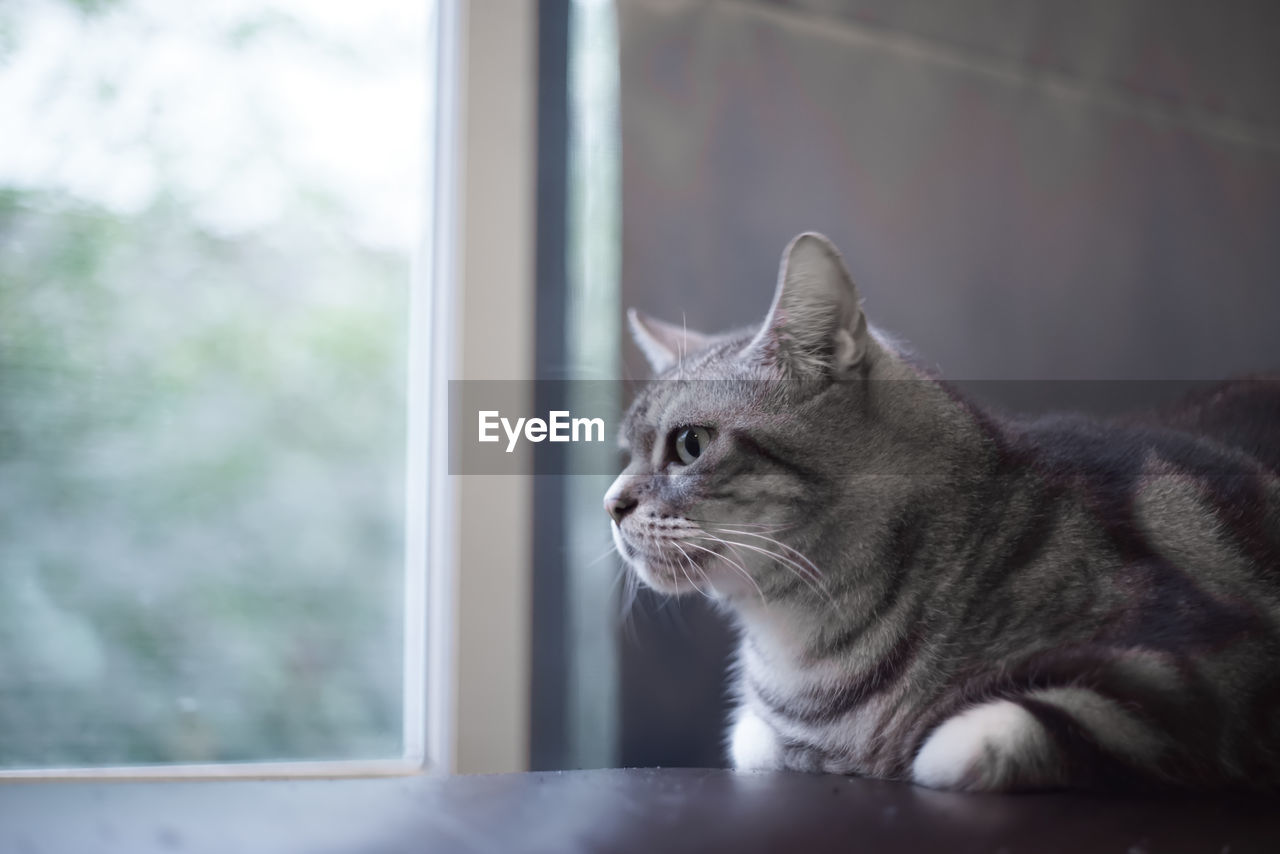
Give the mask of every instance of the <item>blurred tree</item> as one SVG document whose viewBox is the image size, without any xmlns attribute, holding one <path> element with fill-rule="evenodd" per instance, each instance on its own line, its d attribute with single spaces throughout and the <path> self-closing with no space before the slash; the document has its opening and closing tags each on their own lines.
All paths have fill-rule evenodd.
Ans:
<svg viewBox="0 0 1280 854">
<path fill-rule="evenodd" d="M 3 163 L 9 153 L 0 142 L 0 767 L 265 759 L 386 757 L 400 754 L 404 378 L 408 248 L 361 237 L 362 187 L 336 179 L 316 190 L 303 169 L 285 175 L 282 206 L 235 229 L 203 210 L 187 181 L 166 185 L 167 165 L 159 161 L 153 190 L 115 207 L 54 173 L 45 186 Z M 124 0 L 31 0 L 16 7 L 27 15 L 65 5 L 117 29 L 128 24 Z M 147 144 L 127 151 L 127 159 L 171 150 L 175 141 L 151 138 L 162 116 L 142 112 L 127 129 Z M 207 63 L 234 62 L 237 47 L 213 32 Z M 12 37 L 20 54 L 24 28 L 0 12 L 0 44 Z M 254 151 L 253 136 L 265 128 L 246 121 L 237 149 Z M 73 110 L 84 103 L 54 96 L 47 109 Z M 67 138 L 35 141 L 65 146 L 68 161 L 79 153 Z M 111 103 L 113 81 L 103 79 L 100 93 Z M 261 145 L 281 154 L 279 137 Z M 76 63 L 73 51 L 55 61 Z"/>
</svg>

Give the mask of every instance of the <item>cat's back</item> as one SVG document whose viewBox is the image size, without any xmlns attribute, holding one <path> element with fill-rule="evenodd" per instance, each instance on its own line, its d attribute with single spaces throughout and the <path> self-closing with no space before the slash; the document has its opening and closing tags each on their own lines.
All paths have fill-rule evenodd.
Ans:
<svg viewBox="0 0 1280 854">
<path fill-rule="evenodd" d="M 1005 501 L 1023 518 L 1055 519 L 1057 528 L 1071 527 L 1077 534 L 1066 544 L 1068 552 L 1094 565 L 1110 567 L 1121 575 L 1135 566 L 1221 582 L 1239 593 L 1261 596 L 1280 607 L 1280 383 L 1267 377 L 1214 384 L 1166 408 L 1115 419 L 1100 419 L 1074 414 L 1005 421 L 999 437 L 1000 467 L 1006 471 L 1007 492 L 1018 500 Z M 1011 529 L 1006 535 L 1015 539 L 1020 529 Z"/>
<path fill-rule="evenodd" d="M 1082 475 L 1128 488 L 1135 479 L 1164 473 L 1212 479 L 1249 477 L 1270 480 L 1280 477 L 1280 377 L 1254 377 L 1222 382 L 1197 390 L 1166 406 L 1107 419 L 1073 413 L 1005 420 L 999 437 L 1004 457 L 1043 474 Z"/>
<path fill-rule="evenodd" d="M 1280 475 L 1280 375 L 1249 377 L 1221 382 L 1192 392 L 1170 406 L 1132 417 L 1130 422 L 1161 427 L 1209 440 L 1245 454 L 1265 466 L 1273 473 Z"/>
</svg>

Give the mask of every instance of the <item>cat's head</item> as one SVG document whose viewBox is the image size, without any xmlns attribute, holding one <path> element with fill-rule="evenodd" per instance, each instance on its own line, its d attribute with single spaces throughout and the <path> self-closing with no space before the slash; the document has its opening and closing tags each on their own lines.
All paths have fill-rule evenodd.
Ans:
<svg viewBox="0 0 1280 854">
<path fill-rule="evenodd" d="M 810 551 L 821 527 L 845 500 L 840 474 L 880 452 L 874 426 L 859 424 L 858 389 L 871 377 L 903 362 L 867 324 L 856 288 L 836 248 L 822 235 L 807 233 L 796 237 L 784 251 L 773 303 L 761 327 L 710 336 L 629 312 L 633 336 L 657 375 L 637 396 L 624 419 L 621 442 L 631 461 L 604 496 L 616 545 L 628 565 L 651 587 L 670 594 L 698 591 L 722 597 L 754 596 L 813 583 L 823 570 Z M 862 430 L 863 441 L 847 441 Z"/>
</svg>

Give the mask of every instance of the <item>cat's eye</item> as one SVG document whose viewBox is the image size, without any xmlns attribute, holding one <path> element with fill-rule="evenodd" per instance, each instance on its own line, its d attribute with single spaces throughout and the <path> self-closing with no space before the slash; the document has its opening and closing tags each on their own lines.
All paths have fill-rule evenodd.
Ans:
<svg viewBox="0 0 1280 854">
<path fill-rule="evenodd" d="M 711 432 L 707 427 L 693 426 L 688 426 L 679 429 L 675 434 L 674 445 L 676 457 L 682 465 L 689 465 L 701 455 L 712 440 Z"/>
</svg>

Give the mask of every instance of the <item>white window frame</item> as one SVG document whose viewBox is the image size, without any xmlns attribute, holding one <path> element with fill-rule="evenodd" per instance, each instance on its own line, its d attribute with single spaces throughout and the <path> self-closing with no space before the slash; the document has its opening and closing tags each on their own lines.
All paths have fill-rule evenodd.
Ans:
<svg viewBox="0 0 1280 854">
<path fill-rule="evenodd" d="M 435 312 L 436 344 L 450 355 L 435 358 L 435 448 L 437 459 L 433 528 L 436 546 L 456 546 L 453 555 L 434 554 L 435 565 L 450 570 L 433 573 L 433 600 L 451 619 L 432 609 L 433 628 L 450 636 L 432 638 L 432 700 L 427 717 L 433 728 L 427 744 L 430 767 L 446 772 L 491 773 L 524 770 L 528 768 L 532 557 L 532 486 L 530 477 L 445 474 L 447 380 L 523 380 L 526 399 L 514 402 L 531 411 L 534 371 L 537 4 L 504 0 L 440 0 L 457 13 L 459 29 L 456 86 L 441 89 L 457 93 L 456 132 L 448 135 L 456 154 L 441 172 L 456 179 L 454 216 L 436 218 L 446 229 L 456 224 L 457 231 L 441 240 L 441 261 L 451 267 L 454 289 L 438 289 L 454 299 L 449 308 Z"/>
<path fill-rule="evenodd" d="M 434 0 L 428 36 L 435 75 L 426 117 L 434 116 L 427 145 L 422 190 L 427 214 L 415 259 L 410 310 L 409 441 L 406 458 L 405 640 L 403 757 L 396 759 L 178 764 L 0 770 L 0 781 L 239 779 L 400 776 L 432 773 L 520 771 L 528 767 L 529 666 L 532 491 L 527 478 L 448 475 L 448 380 L 453 379 L 533 379 L 537 6 L 508 0 Z"/>
</svg>

